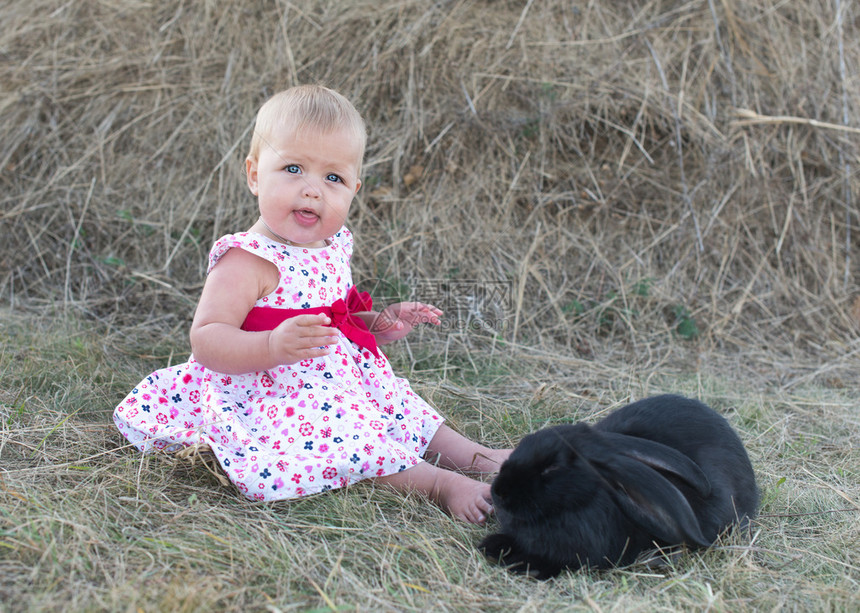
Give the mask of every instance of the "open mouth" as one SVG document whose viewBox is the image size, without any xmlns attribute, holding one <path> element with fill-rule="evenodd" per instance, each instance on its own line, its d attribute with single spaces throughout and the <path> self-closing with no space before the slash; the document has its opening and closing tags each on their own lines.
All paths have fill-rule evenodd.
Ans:
<svg viewBox="0 0 860 613">
<path fill-rule="evenodd" d="M 294 215 L 296 219 L 300 224 L 305 225 L 310 225 L 314 223 L 319 220 L 319 215 L 312 210 L 308 209 L 302 209 L 294 211 Z"/>
</svg>

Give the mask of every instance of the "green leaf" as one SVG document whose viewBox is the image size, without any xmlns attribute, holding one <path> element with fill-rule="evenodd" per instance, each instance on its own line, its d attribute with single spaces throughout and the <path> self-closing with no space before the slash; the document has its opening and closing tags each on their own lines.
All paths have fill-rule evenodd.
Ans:
<svg viewBox="0 0 860 613">
<path fill-rule="evenodd" d="M 691 340 L 699 336 L 699 330 L 694 318 L 687 316 L 689 317 L 683 317 L 676 326 L 676 331 L 680 337 Z"/>
<path fill-rule="evenodd" d="M 634 294 L 643 297 L 649 296 L 653 280 L 650 278 L 645 278 L 635 283 L 632 289 Z"/>
</svg>

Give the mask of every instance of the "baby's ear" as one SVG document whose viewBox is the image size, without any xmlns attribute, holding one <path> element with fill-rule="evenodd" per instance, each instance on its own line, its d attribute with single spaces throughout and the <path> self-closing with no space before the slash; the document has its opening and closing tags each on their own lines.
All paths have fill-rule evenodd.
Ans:
<svg viewBox="0 0 860 613">
<path fill-rule="evenodd" d="M 258 195 L 258 167 L 257 160 L 250 156 L 247 157 L 245 162 L 246 168 L 246 178 L 248 186 L 251 192 L 256 196 Z"/>
<path fill-rule="evenodd" d="M 357 178 L 356 183 L 355 190 L 354 194 L 357 194 L 362 184 L 361 180 Z"/>
</svg>

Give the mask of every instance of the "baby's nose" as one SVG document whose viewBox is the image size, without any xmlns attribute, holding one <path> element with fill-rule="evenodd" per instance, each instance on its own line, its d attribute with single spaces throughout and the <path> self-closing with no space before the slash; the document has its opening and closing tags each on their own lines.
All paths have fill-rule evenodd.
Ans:
<svg viewBox="0 0 860 613">
<path fill-rule="evenodd" d="M 315 182 L 305 179 L 304 184 L 302 192 L 304 196 L 316 198 L 321 195 L 321 191 L 318 185 Z"/>
</svg>

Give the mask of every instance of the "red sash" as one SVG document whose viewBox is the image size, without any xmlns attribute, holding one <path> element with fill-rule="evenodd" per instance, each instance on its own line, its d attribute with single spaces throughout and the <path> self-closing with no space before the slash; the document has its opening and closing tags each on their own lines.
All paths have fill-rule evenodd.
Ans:
<svg viewBox="0 0 860 613">
<path fill-rule="evenodd" d="M 340 298 L 330 306 L 326 306 L 302 309 L 291 309 L 272 307 L 252 307 L 240 329 L 247 331 L 263 331 L 272 330 L 285 320 L 299 315 L 325 313 L 331 320 L 330 326 L 338 328 L 348 339 L 369 350 L 377 357 L 379 357 L 375 336 L 369 331 L 364 321 L 353 314 L 372 310 L 372 300 L 368 292 L 360 292 L 352 285 L 347 294 L 346 300 Z"/>
</svg>

